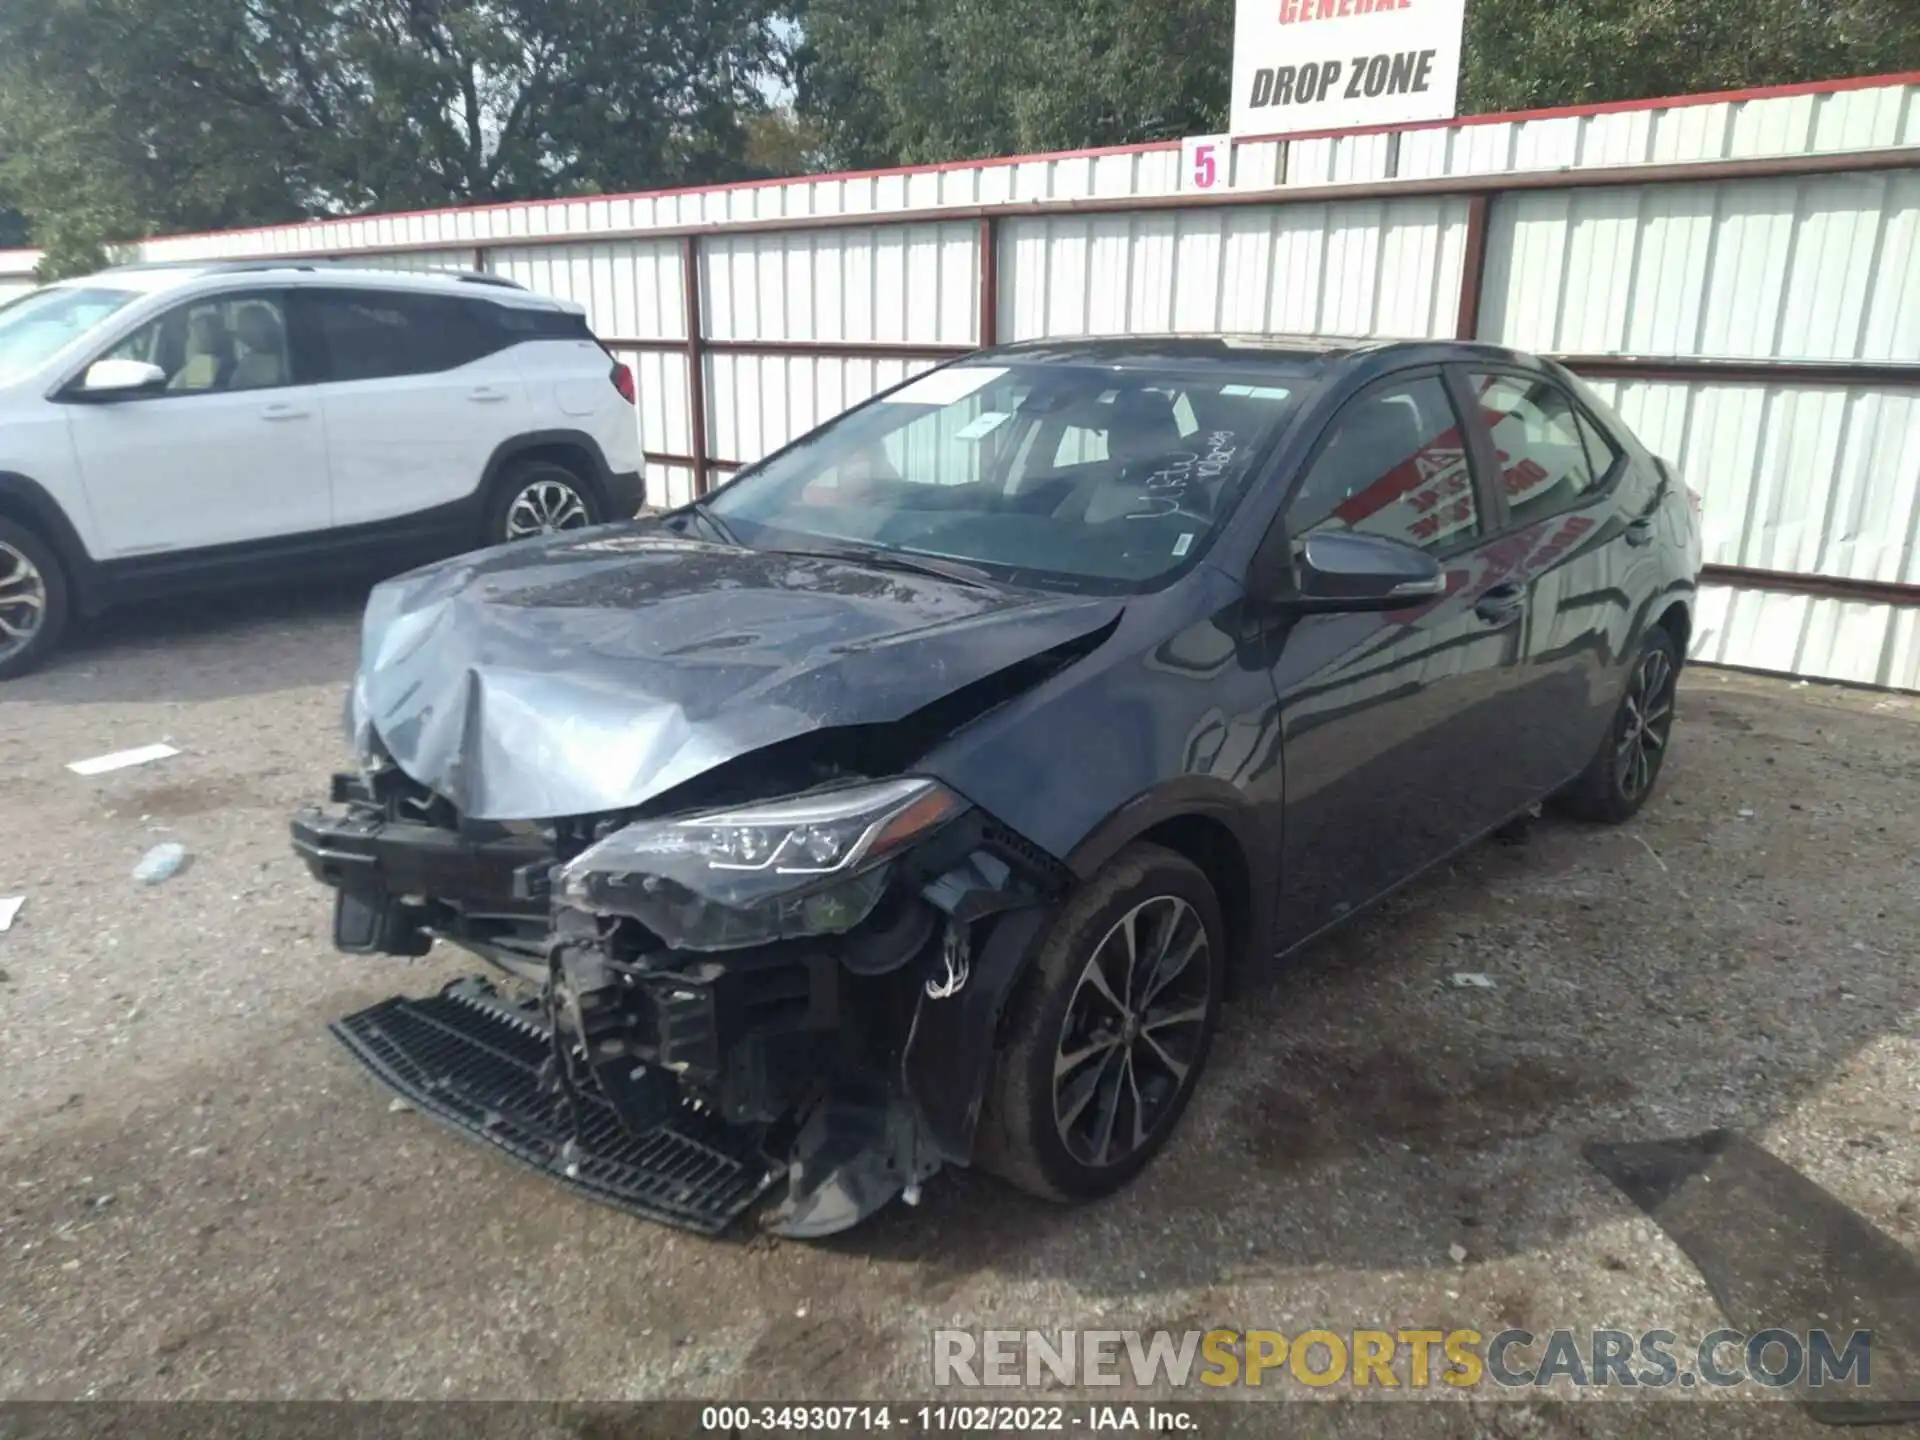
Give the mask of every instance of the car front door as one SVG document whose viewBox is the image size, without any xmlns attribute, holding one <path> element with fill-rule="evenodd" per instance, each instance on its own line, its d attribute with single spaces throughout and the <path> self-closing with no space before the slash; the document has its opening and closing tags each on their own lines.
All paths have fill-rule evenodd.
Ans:
<svg viewBox="0 0 1920 1440">
<path fill-rule="evenodd" d="M 294 300 L 310 322 L 323 358 L 324 382 L 318 389 L 326 416 L 337 524 L 348 526 L 403 520 L 474 496 L 494 450 L 504 439 L 528 429 L 526 386 L 500 336 L 487 333 L 480 302 L 401 290 L 357 289 L 315 285 L 298 291 Z"/>
<path fill-rule="evenodd" d="M 332 517 L 324 427 L 311 387 L 301 384 L 282 291 L 251 290 L 200 296 L 183 302 L 133 331 L 100 357 L 155 363 L 168 375 L 163 389 L 114 398 L 89 399 L 73 385 L 60 392 L 103 558 L 111 560 L 229 545 L 326 530 Z"/>
<path fill-rule="evenodd" d="M 1498 474 L 1493 504 L 1500 538 L 1488 548 L 1498 583 L 1519 588 L 1525 602 L 1510 761 L 1532 797 L 1559 787 L 1587 766 L 1617 709 L 1632 641 L 1645 617 L 1635 614 L 1658 589 L 1659 562 L 1651 524 L 1634 522 L 1658 500 L 1659 477 L 1638 472 L 1624 447 L 1548 373 L 1523 367 L 1465 366 L 1486 468 Z"/>
<path fill-rule="evenodd" d="M 1285 792 L 1276 949 L 1286 948 L 1323 929 L 1504 818 L 1522 800 L 1501 752 L 1511 720 L 1503 712 L 1517 671 L 1524 600 L 1494 580 L 1488 556 L 1490 487 L 1465 442 L 1459 385 L 1436 368 L 1390 375 L 1360 392 L 1334 414 L 1280 518 L 1295 552 L 1317 530 L 1349 530 L 1390 536 L 1429 551 L 1447 572 L 1447 593 L 1411 607 L 1376 613 L 1294 615 L 1280 620 L 1271 673 L 1281 710 Z"/>
</svg>

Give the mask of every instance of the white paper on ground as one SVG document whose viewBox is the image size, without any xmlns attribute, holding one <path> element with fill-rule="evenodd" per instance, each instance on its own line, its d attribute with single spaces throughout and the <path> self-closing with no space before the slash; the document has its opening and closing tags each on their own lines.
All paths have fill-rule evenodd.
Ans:
<svg viewBox="0 0 1920 1440">
<path fill-rule="evenodd" d="M 79 775 L 90 776 L 147 763 L 178 754 L 177 748 L 163 743 L 158 743 L 69 763 L 66 768 Z"/>
<path fill-rule="evenodd" d="M 897 390 L 881 398 L 881 403 L 943 406 L 957 402 L 1006 373 L 1005 367 L 961 365 L 933 371 L 914 380 Z"/>
<path fill-rule="evenodd" d="M 9 930 L 14 919 L 24 903 L 25 896 L 16 896 L 12 897 L 0 897 L 0 934 Z"/>
</svg>

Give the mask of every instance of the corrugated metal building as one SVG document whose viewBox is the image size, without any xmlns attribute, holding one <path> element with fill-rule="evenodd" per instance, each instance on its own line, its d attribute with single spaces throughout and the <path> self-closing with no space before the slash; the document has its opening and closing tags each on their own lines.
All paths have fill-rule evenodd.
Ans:
<svg viewBox="0 0 1920 1440">
<path fill-rule="evenodd" d="M 637 367 L 651 493 L 677 501 L 904 376 L 983 343 L 1048 335 L 1232 329 L 1486 338 L 1559 355 L 1588 378 L 1704 494 L 1710 578 L 1693 650 L 1703 660 L 1920 690 L 1920 75 L 1233 145 L 1225 190 L 1184 193 L 1177 144 L 630 196 L 492 206 L 148 241 L 145 259 L 329 256 L 404 269 L 478 266 L 586 305 L 595 329 Z M 0 254 L 0 287 L 20 267 Z"/>
</svg>

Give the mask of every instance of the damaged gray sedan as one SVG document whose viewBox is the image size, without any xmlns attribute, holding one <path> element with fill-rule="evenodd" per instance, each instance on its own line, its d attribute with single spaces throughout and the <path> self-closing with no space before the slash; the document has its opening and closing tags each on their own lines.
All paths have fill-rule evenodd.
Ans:
<svg viewBox="0 0 1920 1440">
<path fill-rule="evenodd" d="M 348 721 L 361 766 L 294 822 L 295 848 L 335 895 L 334 939 L 342 950 L 420 956 L 438 938 L 490 962 L 490 973 L 343 1018 L 334 1030 L 368 1067 L 424 1110 L 593 1197 L 663 1221 L 716 1232 L 756 1205 L 775 1231 L 810 1237 L 847 1228 L 949 1165 L 982 1165 L 1035 1193 L 1064 1201 L 1110 1193 L 1143 1168 L 1174 1129 L 1201 1073 L 1223 999 L 1282 955 L 1549 796 L 1592 819 L 1627 819 L 1652 791 L 1667 745 L 1701 554 L 1692 495 L 1579 380 L 1550 363 L 1485 345 L 1216 338 L 1032 343 L 988 352 L 922 375 L 836 419 L 678 512 L 486 550 L 382 584 L 370 599 Z"/>
</svg>

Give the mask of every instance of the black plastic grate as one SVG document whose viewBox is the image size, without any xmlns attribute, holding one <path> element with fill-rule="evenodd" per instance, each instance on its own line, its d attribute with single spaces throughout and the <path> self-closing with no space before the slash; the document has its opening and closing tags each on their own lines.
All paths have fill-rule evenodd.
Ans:
<svg viewBox="0 0 1920 1440">
<path fill-rule="evenodd" d="M 627 1132 L 604 1099 L 583 1093 L 579 1142 L 568 1149 L 573 1127 L 537 1078 L 550 1052 L 548 1036 L 534 1017 L 485 998 L 485 991 L 457 990 L 425 999 L 396 997 L 332 1023 L 331 1030 L 376 1076 L 430 1115 L 506 1151 L 510 1156 L 602 1203 L 662 1222 L 711 1234 L 724 1230 L 777 1177 L 751 1136 L 684 1106 L 674 1118 L 642 1136 Z"/>
</svg>

